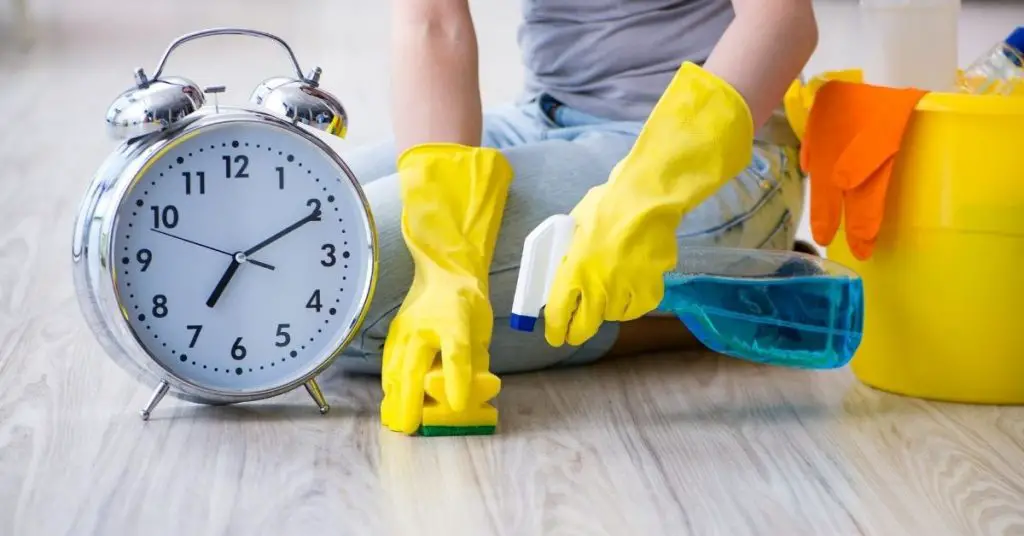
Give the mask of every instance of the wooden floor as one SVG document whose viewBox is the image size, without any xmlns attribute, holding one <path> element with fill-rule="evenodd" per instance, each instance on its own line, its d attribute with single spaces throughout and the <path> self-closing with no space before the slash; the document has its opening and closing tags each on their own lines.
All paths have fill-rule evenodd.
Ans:
<svg viewBox="0 0 1024 536">
<path fill-rule="evenodd" d="M 106 359 L 81 320 L 70 282 L 70 238 L 73 212 L 94 169 L 114 145 L 103 137 L 102 112 L 140 64 L 152 68 L 172 36 L 209 25 L 246 25 L 277 32 L 289 39 L 301 62 L 323 64 L 325 85 L 334 86 L 352 113 L 353 143 L 386 133 L 385 9 L 374 2 L 310 0 L 308 11 L 275 12 L 274 2 L 167 0 L 126 4 L 107 0 L 33 2 L 36 43 L 27 51 L 17 52 L 7 32 L 0 39 L 0 224 L 0 536 L 313 534 L 490 535 L 578 534 L 587 535 L 1024 535 L 1024 409 L 930 403 L 881 393 L 858 384 L 847 370 L 825 373 L 763 368 L 706 354 L 652 356 L 582 369 L 509 377 L 500 396 L 501 430 L 493 437 L 421 439 L 387 433 L 378 423 L 379 384 L 372 380 L 331 376 L 323 384 L 333 412 L 321 417 L 302 391 L 265 403 L 228 408 L 202 408 L 168 398 L 145 424 L 136 413 L 149 395 Z M 269 60 L 251 71 L 240 65 L 277 53 L 263 44 L 224 42 L 213 60 L 194 46 L 174 62 L 174 71 L 201 79 L 204 85 L 224 83 L 242 99 L 255 82 L 272 74 Z M 488 59 L 482 73 L 488 102 L 511 97 L 519 81 L 514 46 L 515 1 L 481 12 L 482 50 Z M 994 36 L 1024 19 L 1020 6 L 970 12 L 972 35 Z M 850 7 L 833 6 L 818 13 L 838 33 Z M 356 47 L 369 44 L 375 53 L 356 53 Z M 977 39 L 964 49 L 980 50 Z M 816 58 L 819 66 L 837 59 Z"/>
</svg>

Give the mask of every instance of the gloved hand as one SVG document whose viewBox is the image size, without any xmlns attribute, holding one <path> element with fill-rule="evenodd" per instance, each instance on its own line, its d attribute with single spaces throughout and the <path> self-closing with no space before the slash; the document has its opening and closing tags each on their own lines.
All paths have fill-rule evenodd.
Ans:
<svg viewBox="0 0 1024 536">
<path fill-rule="evenodd" d="M 626 321 L 641 317 L 658 307 L 664 292 L 663 275 L 677 266 L 676 231 L 686 213 L 714 193 L 721 185 L 741 172 L 752 160 L 753 122 L 749 107 L 737 91 L 721 79 L 689 61 L 682 65 L 657 103 L 628 155 L 614 167 L 607 182 L 591 189 L 572 211 L 576 224 L 573 241 L 553 280 L 545 310 L 545 338 L 552 346 L 581 345 L 596 333 L 603 321 Z"/>
<path fill-rule="evenodd" d="M 424 402 L 424 379 L 439 352 L 448 402 L 456 413 L 464 410 L 468 401 L 474 371 L 487 371 L 489 367 L 489 347 L 493 326 L 493 314 L 488 295 L 488 274 L 512 175 L 511 166 L 498 150 L 451 144 L 426 144 L 413 147 L 403 153 L 398 160 L 403 205 L 401 229 L 415 266 L 411 288 L 390 326 L 383 352 L 381 421 L 390 430 L 414 434 L 420 425 Z"/>
</svg>

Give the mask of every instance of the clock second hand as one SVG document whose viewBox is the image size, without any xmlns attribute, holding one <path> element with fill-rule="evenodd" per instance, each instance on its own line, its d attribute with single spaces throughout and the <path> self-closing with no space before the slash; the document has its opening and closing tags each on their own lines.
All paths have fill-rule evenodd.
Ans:
<svg viewBox="0 0 1024 536">
<path fill-rule="evenodd" d="M 213 251 L 229 256 L 234 257 L 232 253 L 222 250 L 203 244 L 153 228 L 151 230 L 157 233 L 201 247 Z M 270 270 L 275 270 L 275 267 L 266 263 L 252 259 L 247 258 L 246 261 L 262 268 Z"/>
</svg>

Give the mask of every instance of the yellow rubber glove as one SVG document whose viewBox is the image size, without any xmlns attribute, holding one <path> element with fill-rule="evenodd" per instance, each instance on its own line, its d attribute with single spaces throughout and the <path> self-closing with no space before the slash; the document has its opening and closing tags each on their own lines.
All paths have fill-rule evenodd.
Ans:
<svg viewBox="0 0 1024 536">
<path fill-rule="evenodd" d="M 469 401 L 473 372 L 489 370 L 489 347 L 493 326 L 493 313 L 488 294 L 488 274 L 512 176 L 511 166 L 498 150 L 452 144 L 426 144 L 413 147 L 401 154 L 398 160 L 403 206 L 401 229 L 415 266 L 411 288 L 390 327 L 383 350 L 382 383 L 384 397 L 381 407 L 382 424 L 392 430 L 408 434 L 414 434 L 420 426 L 424 404 L 425 376 L 439 353 L 441 359 L 447 400 L 453 411 L 461 412 Z"/>
<path fill-rule="evenodd" d="M 553 280 L 545 310 L 545 337 L 552 346 L 580 345 L 593 336 L 604 321 L 628 321 L 645 315 L 656 308 L 664 295 L 663 275 L 677 265 L 676 232 L 685 214 L 714 193 L 721 185 L 741 172 L 752 160 L 753 122 L 750 110 L 742 96 L 723 80 L 692 63 L 683 63 L 650 115 L 630 152 L 612 171 L 607 182 L 590 190 L 572 212 L 576 225 L 573 241 Z"/>
</svg>

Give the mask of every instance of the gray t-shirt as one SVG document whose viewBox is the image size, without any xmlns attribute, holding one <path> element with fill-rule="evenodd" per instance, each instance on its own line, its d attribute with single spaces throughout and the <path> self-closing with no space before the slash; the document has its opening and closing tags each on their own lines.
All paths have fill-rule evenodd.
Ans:
<svg viewBox="0 0 1024 536">
<path fill-rule="evenodd" d="M 567 105 L 593 115 L 615 120 L 644 120 L 683 61 L 689 60 L 699 64 L 705 60 L 734 16 L 730 0 L 523 0 L 524 20 L 519 30 L 519 42 L 526 71 L 526 92 L 529 97 L 544 91 Z"/>
</svg>

